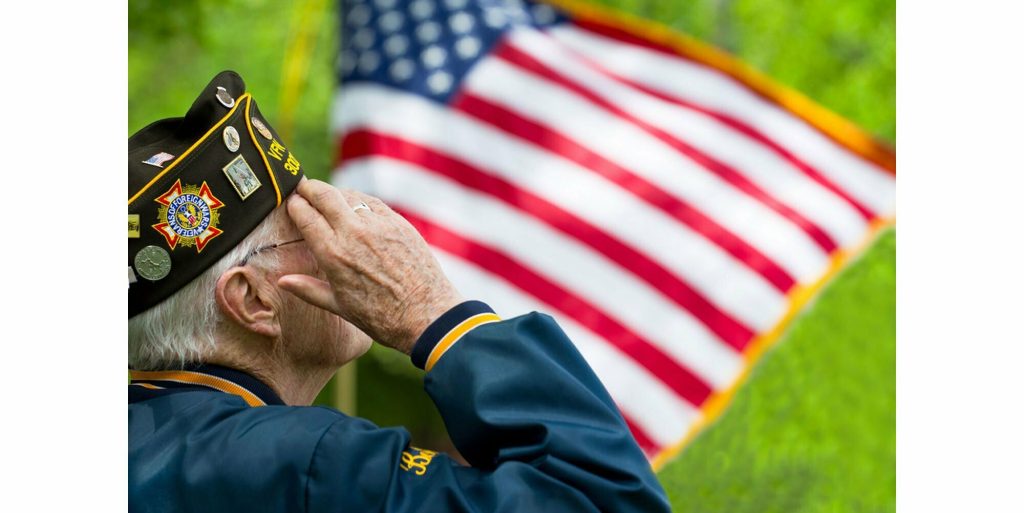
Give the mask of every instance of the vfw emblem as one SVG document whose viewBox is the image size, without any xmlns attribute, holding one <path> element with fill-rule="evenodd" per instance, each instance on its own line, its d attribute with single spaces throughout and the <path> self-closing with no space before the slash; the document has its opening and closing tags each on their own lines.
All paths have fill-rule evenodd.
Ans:
<svg viewBox="0 0 1024 513">
<path fill-rule="evenodd" d="M 166 240 L 172 251 L 179 245 L 183 247 L 195 247 L 198 254 L 213 239 L 223 232 L 216 227 L 219 223 L 219 210 L 224 204 L 213 195 L 205 180 L 201 186 L 188 185 L 182 186 L 180 179 L 167 192 L 154 200 L 161 205 L 158 209 L 158 224 L 152 225 Z"/>
</svg>

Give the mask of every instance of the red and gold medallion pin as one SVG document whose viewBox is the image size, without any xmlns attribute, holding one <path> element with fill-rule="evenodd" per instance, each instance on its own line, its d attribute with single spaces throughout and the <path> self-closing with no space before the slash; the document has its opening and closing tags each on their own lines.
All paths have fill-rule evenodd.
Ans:
<svg viewBox="0 0 1024 513">
<path fill-rule="evenodd" d="M 158 209 L 158 224 L 151 225 L 165 238 L 172 251 L 179 245 L 183 247 L 195 247 L 198 254 L 213 239 L 223 232 L 217 228 L 219 221 L 219 209 L 225 205 L 213 195 L 208 184 L 204 181 L 201 186 L 189 185 L 182 186 L 181 181 L 177 180 L 167 192 L 154 200 L 161 205 Z"/>
</svg>

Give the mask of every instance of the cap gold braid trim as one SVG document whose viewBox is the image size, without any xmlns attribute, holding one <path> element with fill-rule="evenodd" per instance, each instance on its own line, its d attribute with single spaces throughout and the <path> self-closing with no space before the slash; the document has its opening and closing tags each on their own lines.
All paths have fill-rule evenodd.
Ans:
<svg viewBox="0 0 1024 513">
<path fill-rule="evenodd" d="M 260 155 L 266 167 L 276 194 L 277 206 L 280 206 L 282 200 L 280 190 L 273 170 L 253 130 L 251 120 L 250 109 L 251 97 L 246 99 L 245 114 L 245 121 L 250 138 Z"/>
<path fill-rule="evenodd" d="M 251 97 L 250 93 L 246 93 L 237 99 L 234 106 L 211 128 L 198 140 L 193 144 L 172 163 L 153 178 L 127 201 L 129 206 L 152 186 L 180 163 L 194 150 L 214 133 L 233 115 L 235 111 L 240 105 L 242 100 L 246 100 L 247 107 Z M 280 204 L 280 193 L 278 190 L 278 204 Z M 278 185 L 274 182 L 275 190 Z M 270 176 L 274 177 L 272 171 Z"/>
</svg>

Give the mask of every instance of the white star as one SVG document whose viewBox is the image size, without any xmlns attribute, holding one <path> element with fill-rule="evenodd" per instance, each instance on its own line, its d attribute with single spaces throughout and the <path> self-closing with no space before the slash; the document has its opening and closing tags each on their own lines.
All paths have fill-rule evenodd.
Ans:
<svg viewBox="0 0 1024 513">
<path fill-rule="evenodd" d="M 402 13 L 398 11 L 389 11 L 378 18 L 378 24 L 383 32 L 387 33 L 391 33 L 399 29 L 402 25 L 404 21 L 404 17 Z"/>
<path fill-rule="evenodd" d="M 484 20 L 487 25 L 493 28 L 502 28 L 506 23 L 507 17 L 503 10 L 499 8 L 487 8 L 484 12 Z"/>
<path fill-rule="evenodd" d="M 466 0 L 444 0 L 445 5 L 451 10 L 454 10 L 462 8 L 466 5 Z"/>
<path fill-rule="evenodd" d="M 531 19 L 529 15 L 526 12 L 522 3 L 518 0 L 507 0 L 504 9 L 507 19 L 514 24 L 523 24 L 530 23 Z"/>
<path fill-rule="evenodd" d="M 428 77 L 427 82 L 428 87 L 436 94 L 440 94 L 446 92 L 451 88 L 453 80 L 452 75 L 444 71 L 435 71 Z"/>
<path fill-rule="evenodd" d="M 356 66 L 358 57 L 356 53 L 350 50 L 342 52 L 339 59 L 339 66 L 342 72 L 346 75 L 352 74 Z"/>
<path fill-rule="evenodd" d="M 362 27 L 352 36 L 352 44 L 356 47 L 362 49 L 367 49 L 374 45 L 375 37 L 375 32 L 370 27 Z"/>
<path fill-rule="evenodd" d="M 447 53 L 444 48 L 436 45 L 432 45 L 424 50 L 421 55 L 421 59 L 425 67 L 432 68 L 436 68 L 443 65 L 447 57 Z"/>
<path fill-rule="evenodd" d="M 412 77 L 415 71 L 415 64 L 411 59 L 405 58 L 400 58 L 393 63 L 389 68 L 390 76 L 396 81 L 402 82 L 407 80 Z"/>
<path fill-rule="evenodd" d="M 556 20 L 556 12 L 551 6 L 544 4 L 537 4 L 532 7 L 532 14 L 537 23 L 542 24 L 549 24 Z"/>
<path fill-rule="evenodd" d="M 379 55 L 374 51 L 370 50 L 365 52 L 359 57 L 358 68 L 361 73 L 365 74 L 369 74 L 373 72 L 378 68 L 380 60 Z"/>
<path fill-rule="evenodd" d="M 349 25 L 354 28 L 365 25 L 370 19 L 372 14 L 370 8 L 362 3 L 353 7 L 349 12 L 346 19 Z"/>
<path fill-rule="evenodd" d="M 531 17 L 527 14 L 525 10 L 519 10 L 510 12 L 509 19 L 512 24 L 528 24 L 532 21 Z"/>
<path fill-rule="evenodd" d="M 451 16 L 448 21 L 452 31 L 458 34 L 466 33 L 472 30 L 474 24 L 474 20 L 473 16 L 465 12 L 458 12 Z"/>
<path fill-rule="evenodd" d="M 461 58 L 466 59 L 470 59 L 474 57 L 479 53 L 481 45 L 480 40 L 473 36 L 463 36 L 456 42 L 455 47 L 456 51 Z"/>
<path fill-rule="evenodd" d="M 435 4 L 430 0 L 415 0 L 410 5 L 410 11 L 414 18 L 418 20 L 423 20 L 432 16 L 435 10 Z"/>
<path fill-rule="evenodd" d="M 416 30 L 416 35 L 421 43 L 426 44 L 436 41 L 441 36 L 441 28 L 439 24 L 433 21 L 426 21 L 419 25 Z"/>
<path fill-rule="evenodd" d="M 393 58 L 405 53 L 408 48 L 408 39 L 403 34 L 393 34 L 384 41 L 384 49 L 388 56 Z"/>
</svg>

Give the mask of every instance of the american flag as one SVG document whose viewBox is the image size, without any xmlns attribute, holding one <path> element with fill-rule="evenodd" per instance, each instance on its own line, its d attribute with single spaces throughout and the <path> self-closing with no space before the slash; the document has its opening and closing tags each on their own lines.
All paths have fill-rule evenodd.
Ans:
<svg viewBox="0 0 1024 513">
<path fill-rule="evenodd" d="M 895 205 L 894 153 L 845 121 L 718 52 L 665 29 L 567 0 L 550 4 L 516 0 L 344 0 L 341 7 L 342 45 L 337 65 L 340 84 L 332 118 L 341 156 L 332 181 L 377 195 L 403 214 L 433 247 L 446 272 L 465 296 L 485 300 L 504 318 L 535 310 L 553 315 L 604 382 L 640 445 L 657 467 L 721 409 L 752 363 L 812 293 L 880 227 L 892 222 Z"/>
</svg>

